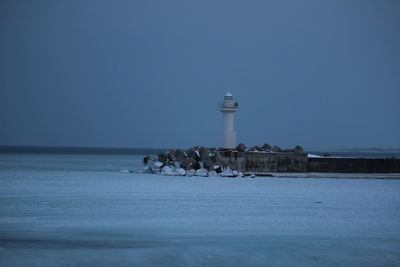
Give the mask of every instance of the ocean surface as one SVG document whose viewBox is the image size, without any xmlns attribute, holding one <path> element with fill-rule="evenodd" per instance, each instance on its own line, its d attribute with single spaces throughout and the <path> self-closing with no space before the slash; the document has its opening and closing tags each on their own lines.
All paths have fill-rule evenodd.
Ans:
<svg viewBox="0 0 400 267">
<path fill-rule="evenodd" d="M 157 150 L 91 151 L 47 151 L 8 150 L 2 149 L 0 155 L 0 266 L 400 266 L 400 180 L 365 179 L 267 178 L 224 178 L 172 177 L 141 173 L 143 156 Z M 373 157 L 398 157 L 399 153 L 391 151 L 342 151 L 343 155 Z M 126 168 L 134 173 L 121 173 Z"/>
</svg>

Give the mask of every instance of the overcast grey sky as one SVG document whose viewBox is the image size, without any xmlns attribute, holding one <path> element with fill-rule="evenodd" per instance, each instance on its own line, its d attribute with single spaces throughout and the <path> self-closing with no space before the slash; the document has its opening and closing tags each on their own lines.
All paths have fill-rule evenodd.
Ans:
<svg viewBox="0 0 400 267">
<path fill-rule="evenodd" d="M 168 1 L 152 1 L 46 0 L 28 1 L 2 0 L 0 6 L 0 145 L 11 145 L 133 147 L 187 147 L 193 145 L 219 146 L 221 139 L 221 115 L 217 108 L 217 103 L 229 89 L 241 106 L 236 116 L 237 141 L 250 145 L 269 143 L 289 147 L 300 144 L 309 149 L 376 147 L 400 147 L 400 1 Z"/>
</svg>

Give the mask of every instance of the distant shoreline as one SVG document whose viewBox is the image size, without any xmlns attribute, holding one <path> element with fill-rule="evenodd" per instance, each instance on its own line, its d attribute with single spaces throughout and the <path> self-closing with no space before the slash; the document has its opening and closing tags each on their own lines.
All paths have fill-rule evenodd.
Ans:
<svg viewBox="0 0 400 267">
<path fill-rule="evenodd" d="M 167 150 L 174 150 L 177 148 L 130 148 L 96 147 L 74 147 L 52 146 L 24 146 L 4 145 L 0 145 L 0 154 L 86 154 L 90 155 L 91 154 L 128 155 L 154 155 Z M 380 158 L 386 158 L 391 157 L 400 158 L 400 149 L 395 148 L 391 149 L 377 148 L 352 148 L 348 149 L 335 149 L 311 150 L 306 152 L 308 153 L 321 155 L 328 152 L 333 157 L 351 157 Z"/>
<path fill-rule="evenodd" d="M 40 154 L 126 154 L 130 155 L 155 154 L 165 150 L 165 148 L 122 148 L 100 147 L 60 147 L 38 146 L 0 146 L 0 154 L 21 154 L 25 153 Z"/>
</svg>

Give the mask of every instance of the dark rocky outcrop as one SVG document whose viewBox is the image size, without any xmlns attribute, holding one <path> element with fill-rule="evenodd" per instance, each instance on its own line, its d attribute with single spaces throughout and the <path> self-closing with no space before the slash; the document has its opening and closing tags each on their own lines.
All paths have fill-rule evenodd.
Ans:
<svg viewBox="0 0 400 267">
<path fill-rule="evenodd" d="M 153 159 L 149 156 L 147 156 L 143 158 L 143 162 L 146 166 L 150 160 L 151 160 Z"/>
<path fill-rule="evenodd" d="M 204 162 L 203 167 L 205 168 L 209 171 L 215 170 L 214 169 L 214 162 L 209 158 Z"/>
<path fill-rule="evenodd" d="M 217 166 L 219 167 L 215 168 L 216 173 L 220 174 L 221 173 L 223 172 L 222 166 Z"/>
<path fill-rule="evenodd" d="M 159 153 L 155 159 L 149 156 L 143 157 L 143 162 L 146 166 L 144 170 L 149 172 L 158 173 L 165 175 L 172 175 L 191 176 L 195 175 L 200 176 L 242 177 L 244 171 L 251 167 L 251 161 L 248 162 L 247 157 L 280 157 L 285 160 L 279 161 L 278 170 L 282 170 L 284 166 L 290 165 L 289 159 L 292 160 L 292 157 L 307 157 L 306 153 L 299 153 L 303 151 L 302 146 L 297 146 L 293 149 L 285 149 L 284 152 L 288 152 L 287 154 L 275 153 L 273 152 L 282 152 L 281 148 L 277 146 L 272 147 L 266 143 L 262 146 L 254 146 L 249 148 L 241 142 L 235 149 L 222 149 L 218 150 L 214 148 L 209 148 L 202 146 L 194 146 L 188 149 L 184 153 L 181 149 L 167 151 Z M 295 166 L 299 165 L 299 161 L 293 161 Z M 269 162 L 260 162 L 260 164 L 272 164 Z M 256 152 L 254 153 L 244 153 L 246 152 Z"/>
<path fill-rule="evenodd" d="M 205 147 L 201 147 L 199 150 L 200 160 L 203 161 L 207 160 L 209 157 L 209 152 L 207 148 Z"/>
<path fill-rule="evenodd" d="M 189 149 L 185 151 L 185 155 L 188 157 L 190 157 L 194 152 L 195 151 L 193 147 L 189 148 Z"/>
<path fill-rule="evenodd" d="M 280 147 L 275 145 L 272 149 L 273 152 L 282 152 L 281 148 Z"/>
<path fill-rule="evenodd" d="M 198 164 L 198 161 L 192 157 L 189 158 L 190 166 L 191 168 L 195 168 L 193 167 Z"/>
<path fill-rule="evenodd" d="M 172 151 L 166 152 L 168 153 L 168 157 L 167 155 L 169 161 L 171 161 L 171 162 L 175 160 L 175 153 Z"/>
<path fill-rule="evenodd" d="M 213 153 L 212 155 L 211 153 L 210 159 L 215 165 L 219 165 L 220 164 L 220 160 L 221 160 L 218 153 Z"/>
<path fill-rule="evenodd" d="M 264 151 L 268 151 L 271 150 L 272 147 L 267 143 L 265 143 L 262 147 L 262 148 Z"/>
<path fill-rule="evenodd" d="M 196 148 L 193 147 L 191 148 L 190 149 L 186 151 L 186 154 L 188 158 L 191 158 L 197 161 L 201 159 L 200 158 L 198 151 L 194 149 Z"/>
<path fill-rule="evenodd" d="M 247 148 L 243 143 L 240 143 L 236 148 L 237 151 L 240 152 L 245 152 Z"/>
<path fill-rule="evenodd" d="M 162 162 L 165 166 L 168 162 L 168 154 L 166 152 L 162 152 L 160 153 L 159 153 L 157 158 L 159 162 Z"/>
<path fill-rule="evenodd" d="M 293 152 L 298 153 L 303 153 L 303 147 L 299 145 L 296 145 L 293 150 Z"/>
<path fill-rule="evenodd" d="M 197 170 L 201 168 L 201 166 L 199 161 L 195 161 L 194 163 L 193 161 L 191 167 L 195 170 Z"/>
<path fill-rule="evenodd" d="M 181 161 L 180 166 L 180 167 L 186 170 L 189 170 L 191 166 L 191 162 L 189 158 L 185 158 Z"/>
<path fill-rule="evenodd" d="M 176 160 L 179 161 L 181 161 L 185 156 L 184 152 L 182 150 L 178 149 L 174 151 L 174 155 Z"/>
<path fill-rule="evenodd" d="M 217 173 L 223 173 L 230 169 L 221 161 L 220 153 L 217 149 L 198 146 L 193 146 L 184 152 L 181 150 L 166 151 L 158 154 L 156 159 L 152 159 L 151 157 L 147 156 L 143 158 L 143 162 L 146 166 L 144 170 L 150 172 L 166 175 L 193 176 L 193 175 L 202 176 L 224 176 Z M 246 147 L 243 145 L 242 150 Z M 236 171 L 235 173 L 240 173 Z"/>
</svg>

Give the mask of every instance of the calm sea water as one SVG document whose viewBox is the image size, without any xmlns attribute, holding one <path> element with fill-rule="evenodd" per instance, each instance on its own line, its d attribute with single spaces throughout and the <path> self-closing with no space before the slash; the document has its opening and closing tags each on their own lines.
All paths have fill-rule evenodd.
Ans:
<svg viewBox="0 0 400 267">
<path fill-rule="evenodd" d="M 246 179 L 183 177 L 170 177 L 140 173 L 143 155 L 158 152 L 153 150 L 103 153 L 45 151 L 37 152 L 11 151 L 0 153 L 0 266 L 269 266 L 400 266 L 400 180 L 358 179 L 266 178 Z M 368 152 L 370 157 L 383 156 L 381 152 Z M 384 157 L 396 156 L 395 152 L 387 152 Z M 134 173 L 119 173 L 124 169 L 130 169 Z"/>
</svg>

